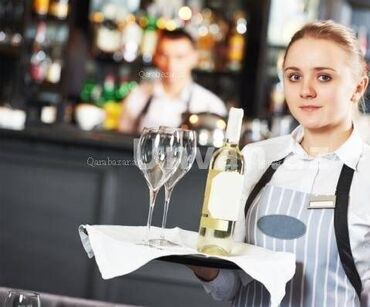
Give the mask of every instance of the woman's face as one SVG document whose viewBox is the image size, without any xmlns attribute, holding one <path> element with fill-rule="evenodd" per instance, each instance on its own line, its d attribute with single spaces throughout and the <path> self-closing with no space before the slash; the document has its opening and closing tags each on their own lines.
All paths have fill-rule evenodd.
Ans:
<svg viewBox="0 0 370 307">
<path fill-rule="evenodd" d="M 351 99 L 356 90 L 356 84 L 353 72 L 351 69 L 351 63 L 349 54 L 336 43 L 322 39 L 306 38 L 302 38 L 293 43 L 288 51 L 284 65 L 284 83 L 285 95 L 289 109 L 297 121 L 307 129 L 323 129 L 351 122 L 351 110 L 353 103 Z"/>
</svg>

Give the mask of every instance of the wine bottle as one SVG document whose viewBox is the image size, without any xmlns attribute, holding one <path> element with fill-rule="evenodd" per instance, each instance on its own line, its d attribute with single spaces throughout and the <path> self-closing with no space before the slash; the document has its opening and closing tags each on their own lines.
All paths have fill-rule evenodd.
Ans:
<svg viewBox="0 0 370 307">
<path fill-rule="evenodd" d="M 243 157 L 238 147 L 243 116 L 243 109 L 231 108 L 229 116 L 225 138 L 225 144 L 213 154 L 210 164 L 205 191 L 197 245 L 197 250 L 202 253 L 225 256 L 230 254 L 232 249 L 232 239 L 234 228 L 239 212 L 243 181 L 244 165 Z"/>
<path fill-rule="evenodd" d="M 121 45 L 121 34 L 120 30 L 116 21 L 116 14 L 117 10 L 115 5 L 113 3 L 109 3 L 104 6 L 102 11 L 104 18 L 103 22 L 99 24 L 96 35 L 95 44 L 97 48 L 97 52 L 104 56 L 107 55 L 111 56 L 114 52 L 118 51 Z"/>
<path fill-rule="evenodd" d="M 49 0 L 34 0 L 33 3 L 33 10 L 35 14 L 42 16 L 46 16 L 48 12 L 49 2 Z"/>
<path fill-rule="evenodd" d="M 247 21 L 245 17 L 243 12 L 237 11 L 234 16 L 233 26 L 229 40 L 228 45 L 229 43 L 229 48 L 227 56 L 228 58 L 228 69 L 235 71 L 239 71 L 241 68 L 244 55 L 244 52 L 246 41 Z"/>
<path fill-rule="evenodd" d="M 61 20 L 63 20 L 67 18 L 69 11 L 69 0 L 52 0 L 49 6 L 49 14 Z"/>
</svg>

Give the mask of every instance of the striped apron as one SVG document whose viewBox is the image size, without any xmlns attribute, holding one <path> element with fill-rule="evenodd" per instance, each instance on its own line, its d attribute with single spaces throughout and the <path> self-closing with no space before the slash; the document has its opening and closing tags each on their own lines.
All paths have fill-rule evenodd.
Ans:
<svg viewBox="0 0 370 307">
<path fill-rule="evenodd" d="M 344 165 L 338 182 L 336 196 L 336 208 L 314 209 L 308 208 L 312 195 L 307 193 L 275 186 L 268 184 L 274 172 L 283 163 L 284 159 L 273 163 L 261 178 L 249 197 L 246 204 L 246 242 L 252 244 L 276 251 L 293 252 L 296 256 L 296 272 L 291 281 L 287 283 L 285 296 L 280 306 L 292 306 L 333 307 L 338 306 L 355 307 L 360 306 L 359 294 L 362 285 L 355 285 L 359 278 L 350 249 L 350 245 L 342 247 L 343 243 L 349 243 L 347 219 L 348 197 L 353 174 L 353 170 Z M 270 306 L 270 295 L 262 284 L 254 280 L 245 286 L 240 287 L 233 303 L 234 306 Z M 339 216 L 345 227 L 338 227 Z M 344 235 L 347 234 L 347 238 L 336 240 Z M 346 248 L 346 253 L 337 252 Z M 345 212 L 339 212 L 344 208 Z"/>
</svg>

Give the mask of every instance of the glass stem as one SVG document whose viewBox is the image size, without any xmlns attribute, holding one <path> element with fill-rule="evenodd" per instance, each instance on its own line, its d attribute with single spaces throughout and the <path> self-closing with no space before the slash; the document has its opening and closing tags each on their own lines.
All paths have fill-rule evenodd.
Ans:
<svg viewBox="0 0 370 307">
<path fill-rule="evenodd" d="M 150 203 L 147 222 L 146 240 L 148 243 L 149 241 L 150 230 L 152 219 L 153 211 L 155 203 L 157 196 L 159 190 L 154 190 L 150 189 Z"/>
<path fill-rule="evenodd" d="M 164 230 L 166 226 L 167 216 L 169 205 L 172 193 L 174 187 L 168 188 L 165 185 L 165 200 L 163 216 L 162 221 L 162 225 L 160 237 L 161 239 L 165 239 Z"/>
</svg>

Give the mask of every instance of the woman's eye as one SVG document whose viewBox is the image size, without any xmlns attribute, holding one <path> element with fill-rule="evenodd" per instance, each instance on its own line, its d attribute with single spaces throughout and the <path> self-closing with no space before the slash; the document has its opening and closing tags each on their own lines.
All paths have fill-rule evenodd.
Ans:
<svg viewBox="0 0 370 307">
<path fill-rule="evenodd" d="M 300 76 L 299 75 L 294 73 L 295 74 L 289 74 L 288 77 L 289 80 L 295 82 L 300 80 Z"/>
<path fill-rule="evenodd" d="M 319 81 L 321 81 L 326 82 L 331 80 L 332 78 L 330 76 L 326 75 L 321 75 L 318 77 Z"/>
</svg>

